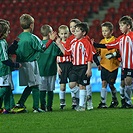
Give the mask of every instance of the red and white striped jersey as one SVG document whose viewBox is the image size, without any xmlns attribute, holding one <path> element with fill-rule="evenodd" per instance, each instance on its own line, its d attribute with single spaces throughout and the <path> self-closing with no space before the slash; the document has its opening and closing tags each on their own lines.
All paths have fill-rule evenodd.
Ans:
<svg viewBox="0 0 133 133">
<path fill-rule="evenodd" d="M 72 56 L 70 55 L 66 56 L 57 56 L 57 63 L 59 63 L 62 62 L 60 63 L 67 62 L 72 62 Z M 64 47 L 67 47 L 65 45 L 67 44 L 63 42 L 61 42 Z"/>
<path fill-rule="evenodd" d="M 70 49 L 66 49 L 65 51 L 65 55 L 72 55 L 73 60 L 72 61 L 73 65 L 83 65 L 89 63 L 87 62 L 92 62 L 93 55 L 92 54 L 92 46 L 91 44 L 86 37 L 83 38 L 78 40 L 75 38 L 70 42 L 71 46 L 70 44 Z"/>
<path fill-rule="evenodd" d="M 133 69 L 133 33 L 132 31 L 127 34 L 124 34 L 119 37 L 113 42 L 109 44 L 106 45 L 107 48 L 110 49 L 114 48 L 119 49 L 121 55 L 122 63 L 122 67 L 124 68 Z"/>
<path fill-rule="evenodd" d="M 93 55 L 96 54 L 96 50 L 93 45 L 91 42 L 91 40 L 89 36 L 86 36 L 86 37 L 90 43 L 91 44 L 92 44 L 92 53 Z"/>
</svg>

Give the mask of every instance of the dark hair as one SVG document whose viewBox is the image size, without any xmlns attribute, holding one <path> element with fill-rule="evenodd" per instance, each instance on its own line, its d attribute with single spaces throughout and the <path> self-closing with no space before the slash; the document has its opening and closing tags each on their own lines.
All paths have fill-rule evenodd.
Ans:
<svg viewBox="0 0 133 133">
<path fill-rule="evenodd" d="M 10 27 L 10 22 L 4 19 L 0 19 L 0 22 L 3 22 L 9 25 Z"/>
<path fill-rule="evenodd" d="M 107 21 L 107 22 L 102 23 L 101 26 L 101 27 L 105 27 L 104 26 L 109 28 L 110 31 L 113 31 L 113 27 L 114 27 L 112 23 Z"/>
<path fill-rule="evenodd" d="M 74 23 L 78 24 L 82 22 L 78 19 L 76 19 L 78 18 L 72 19 L 71 18 L 70 23 L 72 22 L 76 22 Z"/>
<path fill-rule="evenodd" d="M 121 17 L 119 21 L 119 23 L 121 23 L 125 24 L 130 25 L 130 29 L 132 29 L 133 27 L 133 22 L 131 17 L 127 15 L 122 17 Z"/>
<path fill-rule="evenodd" d="M 87 32 L 84 34 L 87 35 L 89 30 L 88 24 L 86 22 L 82 22 L 78 24 L 76 24 L 75 28 L 78 28 L 76 27 L 81 28 L 79 29 L 83 32 Z"/>
</svg>

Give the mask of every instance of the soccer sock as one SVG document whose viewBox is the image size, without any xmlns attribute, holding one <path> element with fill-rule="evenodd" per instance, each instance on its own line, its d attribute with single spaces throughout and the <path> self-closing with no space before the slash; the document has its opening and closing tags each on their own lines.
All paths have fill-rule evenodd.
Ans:
<svg viewBox="0 0 133 133">
<path fill-rule="evenodd" d="M 125 98 L 127 103 L 130 104 L 132 103 L 131 98 L 132 93 L 131 88 L 132 90 L 132 85 L 128 86 L 125 86 Z"/>
<path fill-rule="evenodd" d="M 23 92 L 19 101 L 18 100 L 18 104 L 22 105 L 23 106 L 28 97 L 31 93 L 32 89 L 31 87 L 26 87 Z"/>
<path fill-rule="evenodd" d="M 121 99 L 124 99 L 125 97 L 125 91 L 124 93 L 125 89 L 125 87 L 124 89 L 121 85 L 120 88 L 120 95 Z"/>
<path fill-rule="evenodd" d="M 112 91 L 111 89 L 112 99 L 114 101 L 118 100 L 117 99 L 116 94 L 116 90 L 114 90 Z"/>
<path fill-rule="evenodd" d="M 86 90 L 80 90 L 79 93 L 79 106 L 85 107 L 86 95 Z"/>
<path fill-rule="evenodd" d="M 86 87 L 87 95 L 88 100 L 91 101 L 92 99 L 92 92 L 91 85 L 87 85 Z"/>
<path fill-rule="evenodd" d="M 33 107 L 34 109 L 38 109 L 39 107 L 39 98 L 40 94 L 39 87 L 35 86 L 37 87 L 33 86 L 35 87 L 30 87 L 32 88 L 32 92 L 33 102 Z"/>
<path fill-rule="evenodd" d="M 15 102 L 14 97 L 12 92 L 11 91 L 10 100 L 10 108 L 13 109 L 11 108 L 15 107 Z"/>
<path fill-rule="evenodd" d="M 107 92 L 106 88 L 102 88 L 101 91 L 101 101 L 102 103 L 106 103 Z"/>
<path fill-rule="evenodd" d="M 4 108 L 9 111 L 10 109 L 10 97 L 11 91 L 9 87 L 1 87 L 6 90 L 4 94 L 3 101 L 4 99 Z M 0 88 L 0 90 L 1 90 L 1 89 Z"/>
<path fill-rule="evenodd" d="M 41 109 L 44 109 L 45 111 L 46 105 L 46 91 L 40 91 L 40 99 Z"/>
<path fill-rule="evenodd" d="M 47 102 L 47 106 L 48 108 L 52 108 L 53 100 L 54 95 L 53 91 L 48 91 L 47 95 L 48 93 Z"/>
<path fill-rule="evenodd" d="M 1 97 L 0 100 L 0 110 L 2 107 L 3 101 L 3 97 Z"/>
<path fill-rule="evenodd" d="M 76 99 L 79 99 L 79 86 L 76 86 L 77 90 L 76 89 L 75 95 Z"/>
<path fill-rule="evenodd" d="M 59 95 L 60 99 L 65 99 L 65 91 L 60 90 Z"/>
<path fill-rule="evenodd" d="M 75 87 L 71 89 L 71 94 L 72 98 L 75 97 L 75 98 L 79 98 L 79 88 L 80 87 L 76 86 Z"/>
</svg>

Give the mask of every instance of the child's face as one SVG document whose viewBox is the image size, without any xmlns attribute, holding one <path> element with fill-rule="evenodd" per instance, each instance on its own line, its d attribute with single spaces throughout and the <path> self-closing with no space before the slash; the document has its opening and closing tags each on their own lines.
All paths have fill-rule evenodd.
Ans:
<svg viewBox="0 0 133 133">
<path fill-rule="evenodd" d="M 83 37 L 84 37 L 84 32 L 82 32 L 80 28 L 76 27 L 75 32 L 75 38 L 80 39 Z"/>
<path fill-rule="evenodd" d="M 102 26 L 102 34 L 104 38 L 108 38 L 112 36 L 112 32 L 108 27 L 104 26 Z"/>
<path fill-rule="evenodd" d="M 126 24 L 120 23 L 119 24 L 119 28 L 122 33 L 126 33 L 130 30 L 130 26 Z"/>
<path fill-rule="evenodd" d="M 60 29 L 60 30 L 58 34 L 62 41 L 66 41 L 66 39 L 67 39 L 69 35 L 69 31 L 64 29 Z"/>
<path fill-rule="evenodd" d="M 75 22 L 71 22 L 70 25 L 70 30 L 71 34 L 73 34 L 74 36 L 75 32 L 75 27 L 76 23 Z"/>
</svg>

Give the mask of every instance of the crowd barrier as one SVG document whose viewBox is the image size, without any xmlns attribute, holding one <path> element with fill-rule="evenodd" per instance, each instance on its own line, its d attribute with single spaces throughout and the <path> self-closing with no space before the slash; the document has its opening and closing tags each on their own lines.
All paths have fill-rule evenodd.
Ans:
<svg viewBox="0 0 133 133">
<path fill-rule="evenodd" d="M 101 71 L 98 71 L 98 69 L 94 67 L 93 69 L 92 67 L 92 76 L 90 82 L 92 88 L 92 92 L 100 92 L 101 88 L 101 79 L 100 74 L 101 76 Z M 14 89 L 13 93 L 16 94 L 21 94 L 23 91 L 25 87 L 26 86 L 19 86 L 19 82 L 18 78 L 19 80 L 19 75 L 18 70 L 16 70 L 12 72 L 13 79 L 14 85 Z M 118 75 L 116 81 L 115 86 L 117 90 L 118 91 L 119 91 L 121 79 L 121 68 L 119 68 L 118 71 Z M 55 86 L 55 91 L 53 92 L 58 93 L 59 93 L 60 87 L 59 83 L 59 79 L 58 74 L 56 79 Z M 69 93 L 70 93 L 70 90 L 68 84 L 66 86 L 66 92 Z M 107 91 L 110 91 L 109 87 L 107 87 Z"/>
</svg>

